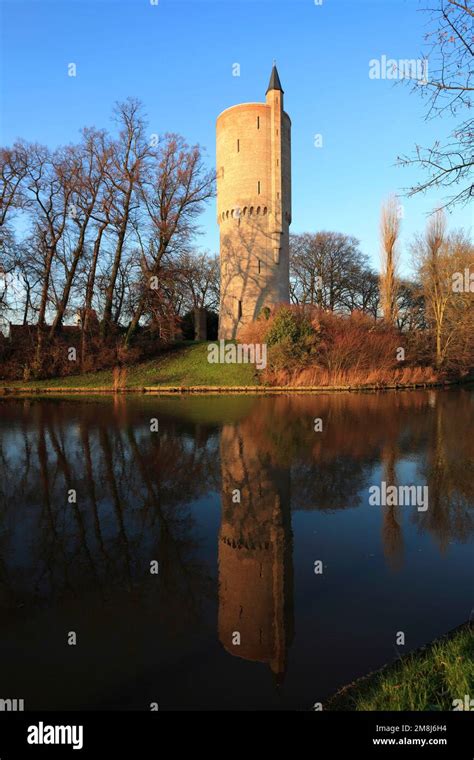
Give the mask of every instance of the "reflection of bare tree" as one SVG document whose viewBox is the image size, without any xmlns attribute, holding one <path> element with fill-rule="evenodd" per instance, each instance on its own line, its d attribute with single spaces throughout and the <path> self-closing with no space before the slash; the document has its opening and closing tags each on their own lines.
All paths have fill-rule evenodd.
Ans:
<svg viewBox="0 0 474 760">
<path fill-rule="evenodd" d="M 106 567 L 108 564 L 108 558 L 101 526 L 100 518 L 98 512 L 98 508 L 94 478 L 91 451 L 89 428 L 81 420 L 81 441 L 84 454 L 85 473 L 88 501 L 91 507 L 92 511 L 93 522 L 95 539 L 97 543 L 99 562 L 101 559 Z"/>
<path fill-rule="evenodd" d="M 430 391 L 426 393 L 373 394 L 294 396 L 261 399 L 240 427 L 258 445 L 260 462 L 270 461 L 291 471 L 292 509 L 342 509 L 358 505 L 366 498 L 367 486 L 372 480 L 374 467 L 382 463 L 382 480 L 396 485 L 396 463 L 410 459 L 417 467 L 416 483 L 428 483 L 430 504 L 427 513 L 415 512 L 413 518 L 422 527 L 435 535 L 442 547 L 452 540 L 467 540 L 474 530 L 472 511 L 474 502 L 473 471 L 474 451 L 468 421 L 473 418 L 473 394 L 469 392 L 444 392 Z M 400 509 L 396 507 L 382 507 L 382 539 L 385 555 L 394 569 L 400 568 L 403 558 L 403 539 Z M 312 421 L 317 417 L 323 419 L 323 430 L 315 433 Z M 258 480 L 252 487 L 246 486 L 248 491 L 260 489 Z"/>
<path fill-rule="evenodd" d="M 144 603 L 148 597 L 162 609 L 162 620 L 175 627 L 198 615 L 202 599 L 209 594 L 208 571 L 195 557 L 198 545 L 190 503 L 215 485 L 217 477 L 215 458 L 216 437 L 202 434 L 200 444 L 190 445 L 190 437 L 181 435 L 180 423 L 164 416 L 160 437 L 150 435 L 149 418 L 139 406 L 109 404 L 33 401 L 27 410 L 18 400 L 1 406 L 8 414 L 10 424 L 0 430 L 0 451 L 7 452 L 0 461 L 2 518 L 4 530 L 0 538 L 0 556 L 3 564 L 0 593 L 13 606 L 34 598 L 37 602 L 72 598 L 100 590 L 103 599 L 109 597 L 115 588 L 125 588 Z M 150 561 L 156 559 L 160 564 L 160 584 L 150 576 Z M 19 500 L 17 486 L 22 480 L 26 487 Z M 76 492 L 77 500 L 67 498 L 72 489 Z M 23 478 L 27 461 L 29 478 Z M 183 472 L 188 474 L 183 487 Z"/>
<path fill-rule="evenodd" d="M 399 570 L 402 566 L 404 549 L 402 528 L 398 508 L 393 506 L 382 506 L 382 531 L 381 531 L 384 554 L 388 562 L 391 566 L 393 570 Z"/>
<path fill-rule="evenodd" d="M 118 461 L 121 465 L 123 470 L 125 464 L 122 451 L 120 457 L 113 455 L 108 433 L 106 427 L 100 426 L 99 435 L 101 446 L 103 452 L 105 476 L 109 487 L 109 491 L 111 496 L 119 532 L 120 555 L 124 558 L 126 575 L 127 588 L 130 590 L 131 586 L 131 560 L 126 529 L 125 530 L 123 509 L 116 477 L 115 470 Z"/>
<path fill-rule="evenodd" d="M 474 416 L 474 394 L 467 391 L 456 393 L 431 393 L 432 413 L 429 418 L 429 444 L 423 471 L 429 490 L 429 509 L 424 513 L 418 513 L 415 518 L 421 529 L 427 530 L 434 535 L 441 549 L 445 550 L 451 540 L 463 542 L 468 541 L 474 530 L 474 438 L 471 427 Z"/>
<path fill-rule="evenodd" d="M 182 488 L 179 494 L 176 490 L 176 483 L 168 480 L 169 474 L 174 472 L 176 465 L 176 455 L 180 456 L 182 452 L 177 452 L 173 439 L 158 440 L 148 454 L 143 454 L 137 442 L 134 429 L 128 426 L 127 433 L 130 448 L 142 479 L 146 496 L 144 504 L 145 510 L 150 510 L 152 524 L 159 527 L 156 555 L 159 559 L 162 570 L 162 580 L 161 587 L 166 588 L 166 599 L 179 598 L 179 606 L 185 606 L 189 613 L 198 619 L 206 569 L 192 557 L 199 545 L 194 537 L 193 522 L 189 511 L 184 505 L 196 497 L 196 484 L 202 480 L 202 461 L 197 457 L 195 447 L 190 451 L 186 469 L 187 480 L 190 486 Z M 175 534 L 186 536 L 186 540 L 178 542 L 172 539 Z M 172 621 L 175 610 L 169 615 Z"/>
<path fill-rule="evenodd" d="M 382 540 L 385 557 L 395 571 L 401 568 L 403 560 L 403 536 L 400 521 L 399 507 L 393 506 L 381 505 L 382 517 Z M 382 478 L 388 485 L 397 485 L 396 464 L 399 455 L 396 443 L 396 439 L 391 438 L 383 448 L 381 454 L 383 474 Z"/>
</svg>

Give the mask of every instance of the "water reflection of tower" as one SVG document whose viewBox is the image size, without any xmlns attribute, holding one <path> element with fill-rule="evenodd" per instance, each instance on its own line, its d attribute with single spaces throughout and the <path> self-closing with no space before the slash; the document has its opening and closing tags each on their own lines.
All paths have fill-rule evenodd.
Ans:
<svg viewBox="0 0 474 760">
<path fill-rule="evenodd" d="M 277 468 L 272 462 L 271 454 L 261 448 L 251 429 L 244 423 L 237 427 L 224 426 L 221 436 L 222 487 L 222 517 L 218 551 L 219 569 L 219 607 L 218 626 L 220 641 L 229 653 L 249 660 L 267 663 L 280 683 L 285 672 L 288 647 L 293 635 L 293 602 L 292 541 L 290 507 L 290 475 L 288 469 Z M 240 644 L 235 644 L 235 633 L 240 634 Z M 240 503 L 236 500 L 240 491 Z"/>
</svg>

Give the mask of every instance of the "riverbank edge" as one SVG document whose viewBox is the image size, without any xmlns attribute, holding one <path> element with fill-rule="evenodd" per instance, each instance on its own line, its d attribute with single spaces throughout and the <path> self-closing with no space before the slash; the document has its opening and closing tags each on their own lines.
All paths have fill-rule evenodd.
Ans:
<svg viewBox="0 0 474 760">
<path fill-rule="evenodd" d="M 360 677 L 339 689 L 323 703 L 323 711 L 356 711 L 355 707 L 350 707 L 351 702 L 354 704 L 358 696 L 368 687 L 375 684 L 377 680 L 387 674 L 402 670 L 407 661 L 411 658 L 415 658 L 419 660 L 429 657 L 432 650 L 437 644 L 446 643 L 468 630 L 474 635 L 474 620 L 470 619 L 459 625 L 428 643 L 404 655 L 398 659 L 390 662 L 378 669 Z M 387 708 L 388 711 L 394 708 Z"/>
<path fill-rule="evenodd" d="M 271 394 L 287 394 L 355 392 L 368 392 L 396 390 L 400 391 L 450 387 L 473 384 L 473 377 L 463 379 L 401 384 L 372 384 L 333 386 L 274 386 L 266 385 L 244 386 L 152 386 L 116 388 L 108 386 L 48 386 L 44 387 L 26 386 L 0 386 L 0 395 L 37 395 L 46 394 L 50 395 L 79 394 L 140 394 L 163 395 L 193 395 Z"/>
</svg>

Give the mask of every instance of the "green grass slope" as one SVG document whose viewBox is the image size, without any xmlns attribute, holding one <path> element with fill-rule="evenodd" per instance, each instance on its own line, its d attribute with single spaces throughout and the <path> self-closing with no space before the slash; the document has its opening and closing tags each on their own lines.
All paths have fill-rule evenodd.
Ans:
<svg viewBox="0 0 474 760">
<path fill-rule="evenodd" d="M 126 388 L 137 388 L 155 386 L 187 387 L 192 386 L 258 386 L 258 379 L 254 364 L 212 364 L 208 362 L 207 342 L 180 344 L 162 355 L 146 361 L 127 367 Z M 100 388 L 113 387 L 112 369 L 87 374 L 25 382 L 0 382 L 3 386 L 39 389 L 44 388 Z"/>
<path fill-rule="evenodd" d="M 393 664 L 342 689 L 326 703 L 325 709 L 332 710 L 379 711 L 423 711 L 432 710 L 449 711 L 453 710 L 453 701 L 459 699 L 463 700 L 466 695 L 474 696 L 474 629 L 468 624 L 436 641 L 425 649 L 410 654 Z"/>
</svg>

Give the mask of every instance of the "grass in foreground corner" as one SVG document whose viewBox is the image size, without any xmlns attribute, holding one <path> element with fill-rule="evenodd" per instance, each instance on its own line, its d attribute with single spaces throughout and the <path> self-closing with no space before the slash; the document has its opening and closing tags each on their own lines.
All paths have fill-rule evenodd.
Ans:
<svg viewBox="0 0 474 760">
<path fill-rule="evenodd" d="M 452 634 L 438 640 L 425 649 L 405 656 L 401 660 L 342 689 L 325 704 L 325 709 L 331 710 L 378 711 L 425 711 L 430 710 L 453 711 L 453 701 L 457 699 L 464 700 L 465 694 L 474 699 L 474 629 L 467 624 Z"/>
</svg>

